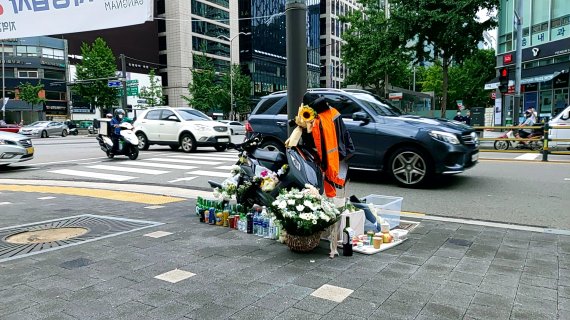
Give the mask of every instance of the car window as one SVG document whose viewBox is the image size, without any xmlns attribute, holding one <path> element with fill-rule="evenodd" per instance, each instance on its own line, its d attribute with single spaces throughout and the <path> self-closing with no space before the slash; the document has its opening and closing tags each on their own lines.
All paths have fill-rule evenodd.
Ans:
<svg viewBox="0 0 570 320">
<path fill-rule="evenodd" d="M 151 110 L 145 115 L 145 119 L 152 120 L 159 120 L 160 118 L 161 110 Z"/>
<path fill-rule="evenodd" d="M 167 120 L 169 116 L 175 115 L 172 111 L 168 110 L 162 110 L 162 113 L 160 119 L 163 120 Z"/>
<path fill-rule="evenodd" d="M 241 126 L 241 123 L 237 122 L 232 122 L 231 125 L 240 126 Z"/>
<path fill-rule="evenodd" d="M 375 111 L 377 114 L 385 116 L 399 116 L 403 114 L 400 110 L 388 102 L 380 98 L 370 94 L 362 93 L 354 93 L 353 95 L 364 105 L 369 108 Z"/>
<path fill-rule="evenodd" d="M 44 121 L 37 121 L 33 123 L 29 126 L 42 126 L 46 124 L 46 122 Z"/>
<path fill-rule="evenodd" d="M 286 97 L 270 97 L 266 99 L 261 101 L 260 102 L 257 107 L 254 111 L 253 114 L 276 114 L 281 113 L 282 106 L 283 100 L 286 105 Z"/>
<path fill-rule="evenodd" d="M 186 109 L 178 109 L 177 111 L 184 121 L 205 121 L 210 120 L 202 113 L 196 110 Z"/>
<path fill-rule="evenodd" d="M 360 112 L 365 111 L 354 101 L 346 97 L 340 95 L 332 94 L 323 94 L 328 100 L 329 105 L 333 107 L 341 114 L 342 118 L 352 119 L 352 115 L 356 112 Z"/>
</svg>

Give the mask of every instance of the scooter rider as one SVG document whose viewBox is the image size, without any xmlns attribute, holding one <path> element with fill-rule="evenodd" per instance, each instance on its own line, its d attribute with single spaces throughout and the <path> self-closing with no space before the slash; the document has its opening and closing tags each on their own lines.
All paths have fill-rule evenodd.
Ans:
<svg viewBox="0 0 570 320">
<path fill-rule="evenodd" d="M 525 114 L 526 120 L 518 127 L 532 126 L 536 123 L 533 121 L 533 117 L 532 111 L 526 109 Z M 532 129 L 520 129 L 517 135 L 517 138 L 522 138 L 524 139 L 529 137 L 532 132 Z M 526 145 L 526 141 L 520 141 L 521 146 L 522 145 Z"/>
<path fill-rule="evenodd" d="M 112 152 L 115 153 L 118 151 L 120 135 L 120 124 L 122 123 L 125 116 L 125 111 L 122 109 L 118 109 L 114 111 L 114 116 L 111 120 L 110 124 L 113 129 L 111 133 L 111 138 L 113 142 L 113 145 Z"/>
</svg>

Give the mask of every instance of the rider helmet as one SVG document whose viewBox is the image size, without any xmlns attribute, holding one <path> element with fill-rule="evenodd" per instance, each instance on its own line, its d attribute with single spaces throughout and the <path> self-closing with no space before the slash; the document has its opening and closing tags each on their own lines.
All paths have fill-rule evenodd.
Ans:
<svg viewBox="0 0 570 320">
<path fill-rule="evenodd" d="M 119 109 L 115 110 L 115 117 L 118 119 L 123 119 L 125 115 L 125 111 L 122 109 Z"/>
</svg>

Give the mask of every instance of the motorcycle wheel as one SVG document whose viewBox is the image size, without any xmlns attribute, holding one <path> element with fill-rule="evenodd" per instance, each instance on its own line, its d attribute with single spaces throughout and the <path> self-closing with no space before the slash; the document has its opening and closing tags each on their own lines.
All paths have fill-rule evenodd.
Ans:
<svg viewBox="0 0 570 320">
<path fill-rule="evenodd" d="M 535 142 L 534 141 L 530 143 L 530 149 L 534 151 L 539 151 L 543 150 L 543 145 L 541 141 Z"/>
<path fill-rule="evenodd" d="M 132 146 L 131 152 L 128 156 L 130 160 L 136 160 L 138 158 L 139 152 L 138 148 L 136 146 Z"/>
<path fill-rule="evenodd" d="M 78 135 L 78 131 L 73 131 L 73 135 L 76 136 Z"/>
<path fill-rule="evenodd" d="M 107 152 L 107 156 L 109 159 L 113 159 L 114 158 L 114 154 L 109 152 Z"/>
<path fill-rule="evenodd" d="M 508 150 L 509 148 L 509 143 L 508 141 L 498 140 L 494 142 L 494 148 L 497 150 Z"/>
</svg>

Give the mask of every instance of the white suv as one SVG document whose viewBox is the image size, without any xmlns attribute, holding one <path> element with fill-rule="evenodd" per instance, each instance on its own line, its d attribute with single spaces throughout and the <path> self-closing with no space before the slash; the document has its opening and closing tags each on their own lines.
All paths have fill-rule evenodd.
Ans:
<svg viewBox="0 0 570 320">
<path fill-rule="evenodd" d="M 182 146 L 183 152 L 193 152 L 199 146 L 213 146 L 218 151 L 224 151 L 230 141 L 229 131 L 227 126 L 211 119 L 199 111 L 191 108 L 178 108 L 163 107 L 145 110 L 136 120 L 134 124 L 135 128 L 135 133 L 139 140 L 139 149 L 143 150 L 147 150 L 151 144 L 168 145 L 174 150 Z"/>
</svg>

